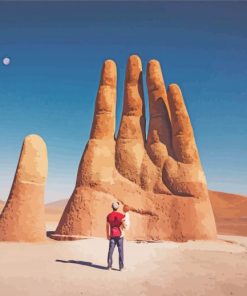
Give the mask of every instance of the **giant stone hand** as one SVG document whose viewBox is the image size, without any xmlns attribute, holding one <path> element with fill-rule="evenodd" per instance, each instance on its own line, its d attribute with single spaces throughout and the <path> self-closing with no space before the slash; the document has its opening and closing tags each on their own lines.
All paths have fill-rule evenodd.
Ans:
<svg viewBox="0 0 247 296">
<path fill-rule="evenodd" d="M 180 88 L 175 84 L 170 85 L 166 90 L 159 62 L 152 59 L 148 64 L 146 72 L 150 114 L 148 135 L 146 140 L 145 131 L 145 110 L 143 94 L 142 65 L 139 56 L 134 55 L 129 58 L 126 71 L 124 91 L 124 102 L 121 122 L 117 137 L 115 137 L 116 105 L 116 88 L 117 76 L 115 63 L 111 60 L 105 61 L 102 70 L 100 83 L 96 100 L 94 116 L 90 138 L 87 144 L 79 166 L 76 185 L 73 193 L 65 209 L 54 236 L 60 239 L 71 239 L 86 236 L 105 236 L 105 218 L 110 209 L 111 201 L 118 199 L 122 205 L 127 204 L 131 210 L 131 228 L 128 234 L 128 239 L 145 240 L 161 240 L 165 239 L 183 241 L 189 239 L 214 239 L 216 235 L 215 221 L 208 195 L 207 186 L 195 141 L 193 131 Z"/>
</svg>

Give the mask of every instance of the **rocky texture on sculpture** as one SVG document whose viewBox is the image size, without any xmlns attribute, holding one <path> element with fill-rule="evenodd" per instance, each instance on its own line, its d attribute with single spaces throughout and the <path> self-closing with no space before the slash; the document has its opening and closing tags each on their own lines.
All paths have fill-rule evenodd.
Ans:
<svg viewBox="0 0 247 296">
<path fill-rule="evenodd" d="M 216 235 L 215 222 L 208 194 L 206 182 L 194 138 L 193 131 L 180 88 L 175 84 L 170 85 L 167 92 L 164 82 L 159 62 L 153 59 L 148 63 L 146 72 L 150 114 L 148 135 L 146 140 L 145 131 L 145 110 L 143 94 L 142 67 L 140 58 L 135 55 L 129 58 L 126 73 L 124 91 L 124 102 L 121 122 L 118 134 L 115 140 L 116 90 L 117 75 L 115 63 L 111 60 L 105 61 L 102 70 L 100 83 L 96 100 L 94 116 L 90 138 L 87 144 L 79 166 L 75 189 L 66 207 L 53 237 L 59 239 L 74 239 L 86 236 L 105 236 L 105 220 L 113 200 L 119 200 L 122 204 L 130 206 L 131 228 L 127 235 L 128 239 L 145 240 L 172 240 L 183 241 L 189 239 L 214 239 Z"/>
<path fill-rule="evenodd" d="M 48 165 L 46 144 L 39 135 L 29 135 L 24 140 L 13 184 L 6 204 L 0 216 L 0 241 L 19 241 L 32 242 L 41 241 L 46 239 L 45 221 L 44 202 L 44 192 L 47 175 Z"/>
</svg>

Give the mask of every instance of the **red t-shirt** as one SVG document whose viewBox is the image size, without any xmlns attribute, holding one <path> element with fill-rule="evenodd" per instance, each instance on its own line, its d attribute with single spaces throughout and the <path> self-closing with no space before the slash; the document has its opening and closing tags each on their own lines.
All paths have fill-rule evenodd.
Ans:
<svg viewBox="0 0 247 296">
<path fill-rule="evenodd" d="M 126 216 L 116 211 L 114 211 L 107 215 L 107 221 L 110 225 L 111 230 L 110 232 L 110 236 L 113 237 L 120 237 L 121 235 L 121 231 L 120 226 L 122 222 L 122 219 Z"/>
</svg>

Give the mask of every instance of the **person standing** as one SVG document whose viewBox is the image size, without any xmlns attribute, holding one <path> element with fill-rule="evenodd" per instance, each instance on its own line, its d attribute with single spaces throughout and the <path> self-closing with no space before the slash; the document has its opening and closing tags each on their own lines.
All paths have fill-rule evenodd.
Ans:
<svg viewBox="0 0 247 296">
<path fill-rule="evenodd" d="M 119 203 L 117 202 L 113 202 L 112 205 L 112 209 L 113 211 L 107 215 L 106 224 L 106 231 L 107 239 L 109 239 L 109 247 L 107 261 L 108 264 L 107 267 L 108 270 L 112 269 L 112 257 L 114 250 L 114 249 L 117 244 L 119 255 L 119 271 L 123 270 L 124 266 L 124 261 L 123 242 L 124 238 L 122 237 L 121 236 L 121 227 L 122 221 L 125 217 L 125 215 L 117 211 L 119 207 Z"/>
</svg>

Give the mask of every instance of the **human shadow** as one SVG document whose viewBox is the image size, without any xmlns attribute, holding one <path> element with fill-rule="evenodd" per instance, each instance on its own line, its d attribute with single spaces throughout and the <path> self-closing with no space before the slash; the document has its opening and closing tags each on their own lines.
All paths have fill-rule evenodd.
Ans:
<svg viewBox="0 0 247 296">
<path fill-rule="evenodd" d="M 90 267 L 99 269 L 104 270 L 106 270 L 109 269 L 105 266 L 94 264 L 92 262 L 84 261 L 68 260 L 64 260 L 56 259 L 56 262 L 64 263 L 68 263 L 77 264 Z M 118 269 L 112 268 L 112 270 L 116 270 Z"/>
<path fill-rule="evenodd" d="M 46 231 L 46 236 L 50 238 L 52 238 L 52 235 L 55 234 L 55 231 Z"/>
</svg>

